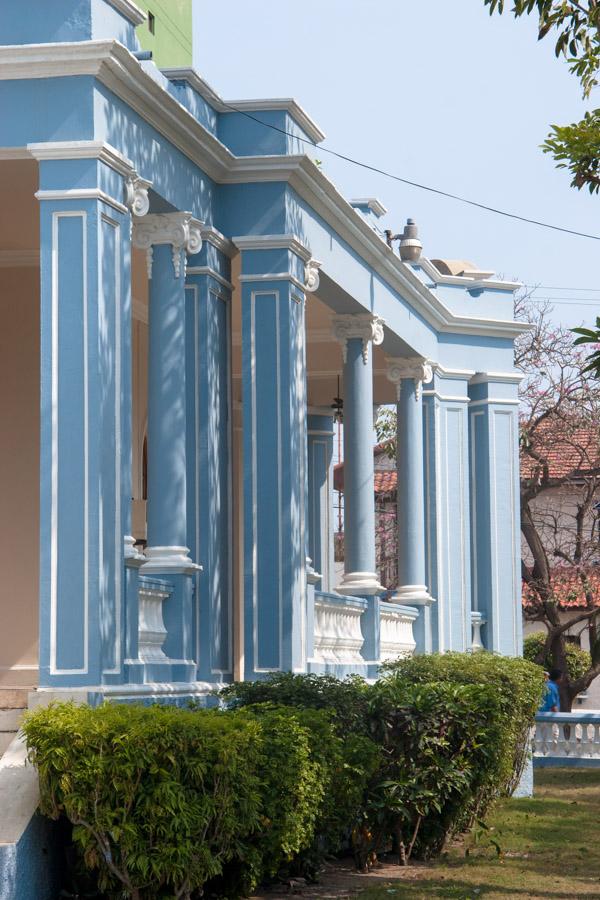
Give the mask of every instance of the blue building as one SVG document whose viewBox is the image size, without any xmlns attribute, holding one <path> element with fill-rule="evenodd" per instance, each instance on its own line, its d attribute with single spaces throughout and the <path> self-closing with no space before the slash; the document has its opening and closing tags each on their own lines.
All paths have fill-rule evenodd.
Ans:
<svg viewBox="0 0 600 900">
<path fill-rule="evenodd" d="M 377 199 L 346 200 L 306 152 L 325 136 L 294 99 L 223 101 L 192 68 L 162 69 L 142 59 L 136 31 L 146 17 L 131 0 L 24 0 L 0 19 L 0 298 L 3 324 L 1 361 L 3 630 L 0 639 L 0 687 L 36 688 L 38 696 L 136 699 L 203 697 L 219 683 L 280 671 L 376 674 L 378 662 L 401 652 L 470 649 L 474 641 L 503 654 L 519 653 L 521 640 L 518 526 L 517 375 L 513 368 L 513 341 L 523 327 L 511 320 L 514 285 L 465 264 L 425 258 L 412 223 L 395 246 L 384 239 L 377 221 L 386 210 Z M 373 407 L 398 403 L 399 584 L 393 598 L 384 603 L 375 562 L 373 468 Z M 332 509 L 333 401 L 340 375 L 344 405 L 345 497 L 345 569 L 339 581 L 334 574 Z"/>
</svg>

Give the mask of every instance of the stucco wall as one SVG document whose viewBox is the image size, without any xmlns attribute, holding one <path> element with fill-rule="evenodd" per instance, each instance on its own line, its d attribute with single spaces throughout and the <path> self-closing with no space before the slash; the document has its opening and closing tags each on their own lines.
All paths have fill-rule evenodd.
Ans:
<svg viewBox="0 0 600 900">
<path fill-rule="evenodd" d="M 0 568 L 2 574 L 0 601 L 2 624 L 0 631 L 0 685 L 31 685 L 37 683 L 39 500 L 39 270 L 32 268 L 0 268 L 0 408 L 2 416 L 0 435 Z"/>
</svg>

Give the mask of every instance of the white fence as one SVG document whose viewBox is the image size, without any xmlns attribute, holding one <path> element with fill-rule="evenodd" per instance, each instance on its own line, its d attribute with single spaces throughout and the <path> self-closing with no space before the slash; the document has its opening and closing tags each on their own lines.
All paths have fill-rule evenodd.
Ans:
<svg viewBox="0 0 600 900">
<path fill-rule="evenodd" d="M 537 715 L 533 743 L 533 756 L 534 766 L 600 767 L 600 713 L 587 713 L 582 711 L 567 713 L 542 713 Z"/>
</svg>

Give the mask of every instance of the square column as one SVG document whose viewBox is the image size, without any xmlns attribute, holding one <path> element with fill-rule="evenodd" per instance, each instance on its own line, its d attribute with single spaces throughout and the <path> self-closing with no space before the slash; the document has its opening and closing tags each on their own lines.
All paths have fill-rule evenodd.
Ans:
<svg viewBox="0 0 600 900">
<path fill-rule="evenodd" d="M 437 602 L 431 606 L 432 649 L 441 652 L 449 650 L 465 651 L 471 649 L 472 640 L 471 617 L 471 531 L 469 489 L 470 472 L 468 430 L 468 379 L 472 373 L 446 372 L 435 365 L 432 379 L 423 389 L 423 421 L 425 476 L 425 540 L 427 585 Z"/>
<path fill-rule="evenodd" d="M 194 558 L 203 568 L 195 573 L 194 621 L 195 656 L 198 666 L 197 679 L 211 682 L 231 680 L 233 672 L 233 578 L 231 384 L 231 292 L 229 259 L 211 243 L 209 231 L 200 253 L 191 259 L 186 273 L 186 380 L 187 402 L 186 420 L 187 438 L 187 542 Z"/>
<path fill-rule="evenodd" d="M 420 358 L 395 358 L 387 360 L 387 378 L 396 385 L 397 395 L 397 512 L 398 534 L 398 587 L 393 598 L 393 602 L 419 608 L 421 613 L 414 626 L 417 652 L 432 652 L 432 643 L 430 607 L 433 601 L 426 584 L 425 525 L 422 384 L 431 380 L 432 370 L 428 361 Z"/>
<path fill-rule="evenodd" d="M 34 152 L 40 160 L 40 191 L 41 341 L 40 604 L 40 686 L 59 689 L 122 682 L 126 640 L 124 540 L 130 529 L 131 463 L 131 372 L 130 217 L 123 178 L 94 159 L 70 163 L 43 158 L 43 145 Z"/>
<path fill-rule="evenodd" d="M 471 465 L 470 491 L 472 532 L 472 568 L 473 590 L 472 615 L 474 644 L 481 628 L 483 645 L 486 649 L 507 655 L 520 654 L 522 647 L 522 625 L 521 604 L 518 415 L 518 386 L 521 376 L 517 373 L 498 374 L 478 373 L 469 381 L 469 441 Z"/>
<path fill-rule="evenodd" d="M 306 450 L 305 291 L 315 288 L 308 259 L 296 241 L 293 249 L 242 249 L 241 277 L 242 302 L 243 495 L 244 677 L 253 679 L 273 670 L 306 671 L 307 621 L 306 533 Z M 245 238 L 234 239 L 242 248 Z"/>
<path fill-rule="evenodd" d="M 353 596 L 368 596 L 383 592 L 375 570 L 376 560 L 375 535 L 373 436 L 373 382 L 371 344 L 378 345 L 383 341 L 383 319 L 370 314 L 336 316 L 333 320 L 333 332 L 336 339 L 341 342 L 343 355 L 344 413 L 344 576 L 336 591 Z"/>
</svg>

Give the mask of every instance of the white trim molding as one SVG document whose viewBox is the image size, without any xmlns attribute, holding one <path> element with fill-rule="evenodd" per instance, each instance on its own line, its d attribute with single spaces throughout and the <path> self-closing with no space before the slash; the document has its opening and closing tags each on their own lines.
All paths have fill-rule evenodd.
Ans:
<svg viewBox="0 0 600 900">
<path fill-rule="evenodd" d="M 357 338 L 362 339 L 362 353 L 363 363 L 367 365 L 369 346 L 371 342 L 376 346 L 382 344 L 384 337 L 383 327 L 385 323 L 381 317 L 368 313 L 366 314 L 349 314 L 334 316 L 332 320 L 332 332 L 333 338 L 341 343 L 344 363 L 347 359 L 347 340 Z"/>
<path fill-rule="evenodd" d="M 203 226 L 201 230 L 202 239 L 205 243 L 210 244 L 227 256 L 230 257 L 234 255 L 236 249 L 234 244 L 213 226 Z"/>
<path fill-rule="evenodd" d="M 284 110 L 289 114 L 311 140 L 317 145 L 325 139 L 325 134 L 297 101 L 293 98 L 277 98 L 251 99 L 224 101 L 216 91 L 192 68 L 166 68 L 161 70 L 166 77 L 173 81 L 178 80 L 187 82 L 191 88 L 199 94 L 219 113 L 248 112 L 255 112 L 277 110 Z"/>
<path fill-rule="evenodd" d="M 200 252 L 202 245 L 201 227 L 203 223 L 193 217 L 191 212 L 177 212 L 171 213 L 146 215 L 143 219 L 134 223 L 133 230 L 133 246 L 138 249 L 145 250 L 147 255 L 147 263 L 148 277 L 152 278 L 152 249 L 154 245 L 171 245 L 175 277 L 179 278 L 181 270 L 181 256 L 183 250 L 188 255 L 194 255 Z"/>
<path fill-rule="evenodd" d="M 131 0 L 105 0 L 111 5 L 135 26 L 143 24 L 147 18 L 146 13 Z"/>
<path fill-rule="evenodd" d="M 130 160 L 111 145 L 103 141 L 85 140 L 81 141 L 66 141 L 35 143 L 28 143 L 27 148 L 27 154 L 38 161 L 49 160 L 82 159 L 96 159 L 105 164 L 123 176 L 129 176 L 135 172 L 133 164 Z"/>
<path fill-rule="evenodd" d="M 98 188 L 82 188 L 78 189 L 56 190 L 40 190 L 35 193 L 34 197 L 40 201 L 71 201 L 78 202 L 82 200 L 96 200 L 104 203 L 114 208 L 119 212 L 124 213 L 129 212 L 128 207 L 104 191 Z"/>
<path fill-rule="evenodd" d="M 232 242 L 240 251 L 249 250 L 260 250 L 285 249 L 293 252 L 302 259 L 305 263 L 309 263 L 312 255 L 311 252 L 297 235 L 291 234 L 266 234 L 264 235 L 252 235 L 236 236 L 232 238 Z"/>
<path fill-rule="evenodd" d="M 189 555 L 189 548 L 177 546 L 157 546 L 146 548 L 145 552 L 146 560 L 140 568 L 140 573 L 144 575 L 161 574 L 191 574 L 203 570 L 201 566 L 193 562 Z"/>
<path fill-rule="evenodd" d="M 150 206 L 149 189 L 153 183 L 144 179 L 133 173 L 127 178 L 125 183 L 126 203 L 135 217 L 143 217 L 148 213 Z"/>
<path fill-rule="evenodd" d="M 440 272 L 430 259 L 421 255 L 417 261 L 404 263 L 408 265 L 420 268 L 437 284 L 453 285 L 463 287 L 470 291 L 492 289 L 506 291 L 512 293 L 522 287 L 521 282 L 513 282 L 492 278 L 493 272 L 487 271 L 477 271 L 470 277 L 466 275 L 446 275 Z"/>
<path fill-rule="evenodd" d="M 513 371 L 511 372 L 476 372 L 469 380 L 470 385 L 493 383 L 520 384 L 524 377 L 522 373 Z"/>
<path fill-rule="evenodd" d="M 378 218 L 380 218 L 388 212 L 387 208 L 376 198 L 353 198 L 348 201 L 353 208 L 366 206 Z"/>
<path fill-rule="evenodd" d="M 429 360 L 421 357 L 395 358 L 386 358 L 387 368 L 386 376 L 389 381 L 396 385 L 397 399 L 400 400 L 401 384 L 402 380 L 407 379 L 413 379 L 415 387 L 415 402 L 421 398 L 422 385 L 431 381 L 433 377 L 432 365 Z"/>
<path fill-rule="evenodd" d="M 229 291 L 233 291 L 233 284 L 226 279 L 216 270 L 209 266 L 188 266 L 186 269 L 186 276 L 197 275 L 204 275 L 212 277 L 212 278 Z"/>
</svg>

